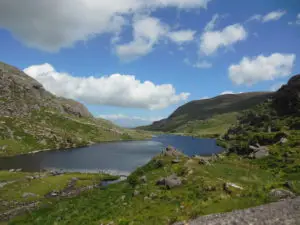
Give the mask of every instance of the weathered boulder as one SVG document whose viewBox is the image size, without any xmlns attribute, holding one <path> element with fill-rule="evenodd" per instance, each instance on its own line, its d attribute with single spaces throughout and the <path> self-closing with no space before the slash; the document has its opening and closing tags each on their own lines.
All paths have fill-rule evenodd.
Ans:
<svg viewBox="0 0 300 225">
<path fill-rule="evenodd" d="M 293 198 L 295 197 L 295 194 L 292 192 L 288 190 L 282 189 L 274 189 L 270 191 L 269 196 L 274 199 L 278 199 Z"/>
<path fill-rule="evenodd" d="M 255 146 L 250 145 L 249 147 L 253 152 L 249 154 L 249 157 L 252 158 L 258 159 L 263 158 L 269 155 L 269 149 L 265 146 L 261 146 L 257 144 L 257 147 Z"/>
<path fill-rule="evenodd" d="M 176 174 L 173 174 L 169 176 L 168 177 L 159 179 L 156 184 L 159 185 L 163 185 L 167 187 L 169 189 L 171 189 L 178 186 L 182 185 L 182 181 L 181 180 Z"/>
<path fill-rule="evenodd" d="M 182 153 L 174 148 L 175 147 L 169 146 L 164 150 L 164 153 L 163 151 L 164 156 L 174 156 L 176 157 L 181 156 L 184 154 Z"/>
<path fill-rule="evenodd" d="M 140 180 L 142 183 L 147 183 L 147 177 L 145 175 L 141 177 Z"/>
<path fill-rule="evenodd" d="M 227 182 L 223 184 L 223 189 L 226 193 L 231 194 L 238 190 L 242 190 L 244 189 L 240 186 L 236 184 L 228 182 Z"/>
<path fill-rule="evenodd" d="M 22 196 L 24 198 L 33 197 L 37 197 L 37 195 L 33 193 L 23 193 Z"/>
</svg>

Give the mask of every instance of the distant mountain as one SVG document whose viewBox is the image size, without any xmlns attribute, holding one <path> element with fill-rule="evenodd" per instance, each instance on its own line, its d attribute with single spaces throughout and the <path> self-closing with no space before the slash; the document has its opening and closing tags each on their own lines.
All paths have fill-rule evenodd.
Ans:
<svg viewBox="0 0 300 225">
<path fill-rule="evenodd" d="M 84 105 L 76 101 L 55 96 L 46 90 L 41 84 L 18 69 L 12 66 L 0 62 L 0 155 L 11 155 L 33 151 L 47 149 L 52 149 L 67 148 L 86 145 L 95 142 L 137 138 L 141 138 L 143 136 L 132 130 L 127 130 L 116 126 L 110 122 L 103 119 L 95 119 Z"/>
<path fill-rule="evenodd" d="M 274 94 L 271 92 L 252 92 L 250 93 L 232 94 L 228 94 L 215 97 L 210 99 L 198 100 L 192 101 L 180 107 L 167 118 L 160 121 L 156 121 L 151 125 L 138 128 L 142 129 L 154 131 L 175 132 L 181 132 L 186 133 L 185 131 L 187 128 L 187 123 L 193 126 L 197 123 L 200 127 L 203 121 L 208 121 L 213 118 L 219 115 L 227 115 L 223 118 L 230 117 L 230 122 L 235 121 L 233 118 L 236 113 L 241 111 L 252 107 L 264 101 Z M 221 121 L 222 117 L 217 118 Z"/>
</svg>

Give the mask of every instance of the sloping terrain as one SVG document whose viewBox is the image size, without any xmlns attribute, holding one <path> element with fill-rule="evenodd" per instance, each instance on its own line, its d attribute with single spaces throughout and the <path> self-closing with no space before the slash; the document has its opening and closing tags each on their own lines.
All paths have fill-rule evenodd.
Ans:
<svg viewBox="0 0 300 225">
<path fill-rule="evenodd" d="M 105 120 L 94 118 L 84 105 L 73 100 L 57 97 L 45 90 L 42 85 L 18 69 L 4 63 L 0 63 L 0 156 L 17 154 L 46 149 L 53 149 L 68 148 L 87 145 L 96 142 L 128 139 L 143 138 L 143 134 L 130 130 L 122 129 Z"/>
<path fill-rule="evenodd" d="M 10 224 L 102 224 L 138 225 L 167 224 L 186 224 L 178 221 L 192 221 L 187 224 L 201 224 L 208 221 L 217 224 L 231 224 L 231 221 L 243 224 L 257 223 L 256 216 L 264 220 L 265 224 L 295 224 L 299 216 L 299 200 L 296 196 L 300 194 L 300 110 L 299 106 L 300 98 L 300 75 L 294 77 L 268 100 L 241 113 L 238 117 L 238 123 L 232 127 L 228 131 L 218 142 L 228 150 L 220 154 L 209 157 L 194 156 L 188 157 L 170 147 L 156 157 L 146 165 L 133 172 L 127 180 L 113 185 L 107 188 L 95 190 L 70 200 L 66 200 L 15 219 Z M 229 212 L 265 204 L 284 199 L 290 199 L 281 202 L 228 214 L 214 215 L 200 218 L 194 221 L 192 219 L 202 215 Z"/>
<path fill-rule="evenodd" d="M 160 121 L 155 121 L 152 125 L 148 126 L 140 127 L 140 129 L 155 131 L 160 131 L 181 133 L 185 133 L 187 130 L 192 129 L 199 132 L 199 133 L 212 135 L 217 134 L 217 135 L 223 133 L 225 130 L 221 128 L 220 130 L 216 130 L 213 132 L 208 130 L 206 133 L 206 129 L 214 126 L 204 126 L 208 123 L 211 123 L 210 119 L 218 120 L 217 116 L 221 116 L 219 118 L 224 114 L 227 116 L 231 114 L 230 120 L 226 121 L 225 129 L 227 129 L 232 123 L 236 121 L 233 117 L 236 113 L 241 111 L 252 107 L 264 101 L 269 98 L 273 94 L 270 92 L 254 92 L 252 93 L 230 94 L 218 96 L 214 98 L 201 100 L 192 101 L 180 107 L 173 113 L 167 118 Z M 224 123 L 223 121 L 222 127 L 224 127 Z M 192 134 L 194 132 L 187 132 Z"/>
</svg>

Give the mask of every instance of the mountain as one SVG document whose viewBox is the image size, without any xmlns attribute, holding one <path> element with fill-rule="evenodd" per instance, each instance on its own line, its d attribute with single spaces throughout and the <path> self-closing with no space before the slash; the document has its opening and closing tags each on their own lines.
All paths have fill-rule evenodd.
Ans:
<svg viewBox="0 0 300 225">
<path fill-rule="evenodd" d="M 94 142 L 141 138 L 144 136 L 132 130 L 128 130 L 115 126 L 110 122 L 103 119 L 94 118 L 93 116 L 84 105 L 76 101 L 55 96 L 46 90 L 41 84 L 18 69 L 12 66 L 0 62 L 0 155 L 11 155 L 46 149 L 54 149 L 67 148 L 86 145 Z"/>
<path fill-rule="evenodd" d="M 156 122 L 149 126 L 140 127 L 140 129 L 155 131 L 160 131 L 181 133 L 190 133 L 195 134 L 195 130 L 206 130 L 212 128 L 211 132 L 207 132 L 210 134 L 219 134 L 219 130 L 214 130 L 219 127 L 227 128 L 236 121 L 237 112 L 247 109 L 256 105 L 257 104 L 262 102 L 272 96 L 273 92 L 251 92 L 253 93 L 230 94 L 218 96 L 210 99 L 198 100 L 192 101 L 180 107 L 167 118 Z"/>
</svg>

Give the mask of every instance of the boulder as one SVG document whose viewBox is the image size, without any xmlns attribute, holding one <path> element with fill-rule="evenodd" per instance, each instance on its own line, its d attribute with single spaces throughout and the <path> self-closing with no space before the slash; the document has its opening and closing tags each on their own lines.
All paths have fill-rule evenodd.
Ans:
<svg viewBox="0 0 300 225">
<path fill-rule="evenodd" d="M 282 137 L 279 142 L 279 144 L 284 144 L 288 142 L 288 139 L 284 137 Z"/>
<path fill-rule="evenodd" d="M 204 165 L 210 165 L 209 159 L 207 158 L 201 157 L 199 160 L 199 164 Z"/>
<path fill-rule="evenodd" d="M 257 147 L 255 146 L 250 145 L 249 147 L 253 152 L 249 154 L 249 157 L 252 158 L 258 159 L 263 158 L 269 155 L 269 149 L 265 146 L 261 146 L 257 144 Z"/>
<path fill-rule="evenodd" d="M 231 194 L 235 191 L 238 190 L 242 190 L 244 189 L 240 186 L 233 183 L 232 183 L 227 182 L 223 184 L 223 189 L 226 193 Z"/>
<path fill-rule="evenodd" d="M 15 169 L 10 169 L 9 172 L 15 172 Z"/>
<path fill-rule="evenodd" d="M 292 192 L 288 190 L 282 189 L 274 189 L 270 191 L 269 196 L 274 199 L 279 199 L 294 198 L 295 196 L 296 195 Z"/>
<path fill-rule="evenodd" d="M 163 151 L 164 156 L 174 156 L 176 157 L 181 156 L 184 154 L 182 153 L 174 148 L 175 147 L 169 146 L 164 150 L 164 153 Z"/>
<path fill-rule="evenodd" d="M 178 159 L 174 159 L 170 162 L 172 162 L 172 164 L 177 164 L 181 162 L 182 161 Z"/>
<path fill-rule="evenodd" d="M 140 180 L 142 183 L 147 183 L 147 177 L 145 175 L 141 177 Z"/>
<path fill-rule="evenodd" d="M 141 193 L 137 190 L 134 190 L 133 195 L 133 196 L 137 196 Z"/>
<path fill-rule="evenodd" d="M 33 193 L 23 193 L 22 196 L 24 198 L 33 197 L 37 197 L 37 195 Z"/>
<path fill-rule="evenodd" d="M 162 179 L 158 180 L 156 184 L 159 185 L 163 185 L 167 187 L 169 189 L 171 189 L 178 186 L 182 185 L 182 181 L 181 180 L 177 175 L 173 174 L 172 175 L 165 178 L 160 178 Z"/>
</svg>

